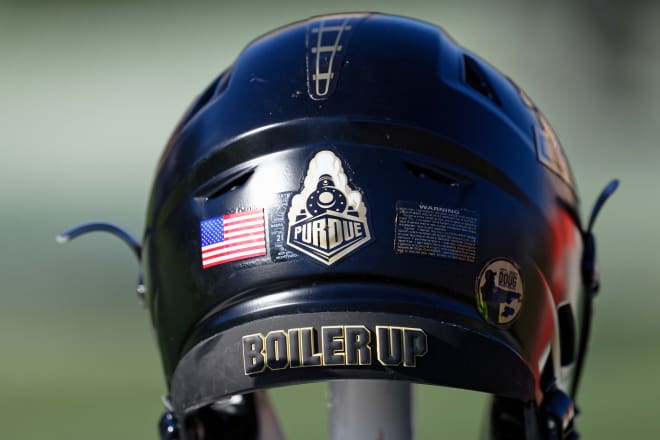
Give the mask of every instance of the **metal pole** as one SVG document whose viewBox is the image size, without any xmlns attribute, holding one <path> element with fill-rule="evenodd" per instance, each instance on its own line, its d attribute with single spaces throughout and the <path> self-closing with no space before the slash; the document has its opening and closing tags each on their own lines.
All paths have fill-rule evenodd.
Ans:
<svg viewBox="0 0 660 440">
<path fill-rule="evenodd" d="M 329 440 L 409 440 L 413 439 L 412 418 L 412 385 L 406 382 L 398 381 L 372 380 L 337 380 L 329 382 Z"/>
</svg>

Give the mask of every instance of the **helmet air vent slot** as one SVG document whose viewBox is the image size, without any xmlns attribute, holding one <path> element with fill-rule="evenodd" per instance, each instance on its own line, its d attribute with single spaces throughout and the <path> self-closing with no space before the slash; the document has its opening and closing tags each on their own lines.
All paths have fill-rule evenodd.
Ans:
<svg viewBox="0 0 660 440">
<path fill-rule="evenodd" d="M 213 87 L 214 91 L 212 97 L 215 98 L 221 95 L 227 88 L 232 72 L 230 67 L 223 74 L 218 77 L 214 83 L 213 83 L 215 87 Z"/>
<path fill-rule="evenodd" d="M 500 107 L 501 103 L 485 73 L 477 60 L 467 55 L 463 55 L 464 75 L 464 79 L 468 86 L 469 86 L 488 99 Z"/>
<path fill-rule="evenodd" d="M 571 305 L 569 304 L 563 304 L 557 310 L 560 338 L 561 349 L 560 353 L 561 363 L 562 366 L 567 366 L 574 362 L 575 354 L 575 350 L 576 328 L 575 321 Z"/>
<path fill-rule="evenodd" d="M 455 187 L 461 186 L 469 181 L 466 177 L 445 169 L 441 169 L 409 162 L 404 162 L 404 164 L 409 171 L 416 177 L 422 179 L 430 179 L 439 183 Z"/>
<path fill-rule="evenodd" d="M 191 106 L 189 111 L 183 119 L 181 125 L 182 128 L 189 123 L 205 106 L 223 93 L 227 87 L 231 73 L 231 69 L 228 69 L 216 78 L 204 91 Z"/>
<path fill-rule="evenodd" d="M 236 173 L 234 173 L 208 185 L 202 190 L 200 196 L 206 198 L 207 200 L 214 199 L 239 188 L 245 184 L 253 174 L 255 169 L 253 168 L 249 168 Z"/>
</svg>

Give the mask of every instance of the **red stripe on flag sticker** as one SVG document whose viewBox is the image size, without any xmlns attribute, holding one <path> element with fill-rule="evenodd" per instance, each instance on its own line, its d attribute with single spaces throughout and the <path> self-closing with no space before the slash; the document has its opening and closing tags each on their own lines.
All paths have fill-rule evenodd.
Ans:
<svg viewBox="0 0 660 440">
<path fill-rule="evenodd" d="M 263 208 L 258 210 L 246 211 L 242 212 L 226 214 L 223 217 L 226 222 L 230 222 L 235 221 L 236 218 L 263 218 Z"/>
<path fill-rule="evenodd" d="M 229 245 L 224 247 L 213 249 L 202 252 L 203 261 L 211 257 L 222 255 L 235 251 L 242 250 L 249 248 L 253 248 L 258 245 L 265 246 L 265 240 L 262 238 L 257 238 L 249 237 L 249 239 L 233 245 Z"/>
<path fill-rule="evenodd" d="M 223 242 L 203 247 L 202 252 L 203 254 L 209 251 L 216 249 L 225 247 L 239 243 L 255 240 L 262 240 L 262 237 L 257 237 L 253 234 L 249 234 L 247 235 L 240 236 L 233 238 L 227 239 Z"/>
<path fill-rule="evenodd" d="M 248 249 L 241 251 L 235 251 L 228 254 L 203 260 L 203 269 L 217 265 L 229 262 L 243 259 L 251 257 L 262 256 L 266 255 L 266 251 L 263 244 L 258 246 L 253 249 Z"/>
<path fill-rule="evenodd" d="M 262 217 L 262 219 L 255 219 L 227 224 L 229 223 L 225 222 L 224 231 L 225 229 L 225 235 L 230 231 L 239 231 L 251 228 L 262 226 L 264 225 L 264 221 Z"/>
</svg>

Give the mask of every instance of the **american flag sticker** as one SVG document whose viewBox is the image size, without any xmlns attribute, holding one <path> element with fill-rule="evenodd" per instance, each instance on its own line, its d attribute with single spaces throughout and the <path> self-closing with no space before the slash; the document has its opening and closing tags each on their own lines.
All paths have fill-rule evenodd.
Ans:
<svg viewBox="0 0 660 440">
<path fill-rule="evenodd" d="M 229 262 L 266 255 L 265 226 L 264 213 L 263 209 L 227 214 L 222 216 L 200 221 L 202 265 L 204 269 Z"/>
</svg>

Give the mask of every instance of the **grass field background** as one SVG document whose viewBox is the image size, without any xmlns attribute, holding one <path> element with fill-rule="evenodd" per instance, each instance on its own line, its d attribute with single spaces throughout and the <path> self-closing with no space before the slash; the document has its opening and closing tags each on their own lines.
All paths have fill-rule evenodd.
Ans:
<svg viewBox="0 0 660 440">
<path fill-rule="evenodd" d="M 123 225 L 139 237 L 155 164 L 172 128 L 192 98 L 256 36 L 279 25 L 320 13 L 355 10 L 377 10 L 421 18 L 443 26 L 460 43 L 477 52 L 515 79 L 541 107 L 561 138 L 573 167 L 583 200 L 583 215 L 609 178 L 620 177 L 623 184 L 597 223 L 603 290 L 596 303 L 595 327 L 580 402 L 583 411 L 579 426 L 586 439 L 657 438 L 659 434 L 660 354 L 660 231 L 660 143 L 657 136 L 660 125 L 660 8 L 651 2 L 585 2 L 509 1 L 505 2 L 337 1 L 331 4 L 318 2 L 204 3 L 193 6 L 169 6 L 161 3 L 0 1 L 0 437 L 8 439 L 71 438 L 118 439 L 156 438 L 156 423 L 161 411 L 159 398 L 165 391 L 149 317 L 134 296 L 137 265 L 123 244 L 107 235 L 90 236 L 65 246 L 57 246 L 53 237 L 62 230 L 81 221 L 103 219 Z M 484 395 L 440 388 L 416 388 L 417 438 L 476 438 L 483 410 Z M 323 438 L 326 431 L 324 384 L 274 390 L 271 394 L 290 438 Z"/>
</svg>

